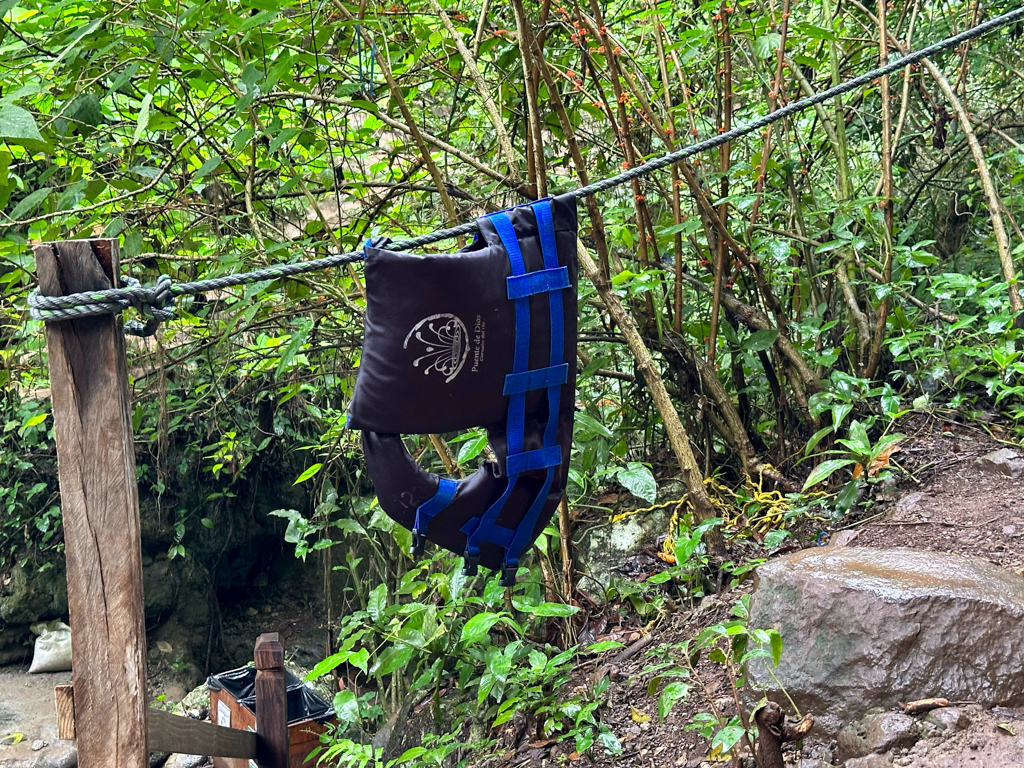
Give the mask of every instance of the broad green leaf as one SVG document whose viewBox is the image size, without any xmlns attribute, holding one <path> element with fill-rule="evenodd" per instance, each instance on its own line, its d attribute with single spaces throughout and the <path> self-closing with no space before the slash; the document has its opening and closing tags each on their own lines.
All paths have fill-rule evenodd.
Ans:
<svg viewBox="0 0 1024 768">
<path fill-rule="evenodd" d="M 52 190 L 50 187 L 44 187 L 33 192 L 20 201 L 9 214 L 11 219 L 17 220 L 35 210 L 48 196 Z"/>
<path fill-rule="evenodd" d="M 633 495 L 646 501 L 650 504 L 654 504 L 657 496 L 657 485 L 652 472 L 648 467 L 638 462 L 630 462 L 627 467 L 621 468 L 616 472 L 616 480 Z"/>
<path fill-rule="evenodd" d="M 689 687 L 687 683 L 679 681 L 675 681 L 666 685 L 659 697 L 658 705 L 659 719 L 665 720 L 676 702 L 688 695 Z"/>
<path fill-rule="evenodd" d="M 757 331 L 749 336 L 742 344 L 742 348 L 746 351 L 753 353 L 764 351 L 768 349 L 774 344 L 779 332 L 774 329 L 765 329 Z"/>
<path fill-rule="evenodd" d="M 771 651 L 774 666 L 778 666 L 781 656 L 783 646 L 781 634 L 776 630 L 768 630 L 769 635 Z"/>
<path fill-rule="evenodd" d="M 472 645 L 487 637 L 491 628 L 502 619 L 502 615 L 497 613 L 484 612 L 474 616 L 467 621 L 463 628 L 461 633 L 460 642 L 465 645 Z"/>
<path fill-rule="evenodd" d="M 854 459 L 834 459 L 825 461 L 814 468 L 806 480 L 802 490 L 804 491 L 823 481 L 840 468 L 856 463 Z"/>
<path fill-rule="evenodd" d="M 716 733 L 712 741 L 712 749 L 718 748 L 724 754 L 731 750 L 744 734 L 744 730 L 741 726 L 735 725 L 727 725 Z"/>
<path fill-rule="evenodd" d="M 214 155 L 203 163 L 196 173 L 192 181 L 194 183 L 198 181 L 219 167 L 222 161 L 222 157 L 219 155 Z"/>
<path fill-rule="evenodd" d="M 346 689 L 339 692 L 335 695 L 333 705 L 335 713 L 339 721 L 344 724 L 358 723 L 361 719 L 359 709 L 359 703 L 355 694 L 352 690 Z"/>
<path fill-rule="evenodd" d="M 621 744 L 615 735 L 609 730 L 602 730 L 598 735 L 598 740 L 605 749 L 608 754 L 613 755 L 617 755 L 621 754 L 622 750 Z"/>
<path fill-rule="evenodd" d="M 609 439 L 613 438 L 613 434 L 610 430 L 587 413 L 583 411 L 578 411 L 575 416 L 576 424 L 581 428 L 580 432 L 589 432 L 593 435 L 604 437 Z"/>
<path fill-rule="evenodd" d="M 306 681 L 311 681 L 329 673 L 342 664 L 351 660 L 351 652 L 347 651 L 343 651 L 329 656 L 318 663 L 314 667 L 305 677 Z"/>
<path fill-rule="evenodd" d="M 40 413 L 32 416 L 25 420 L 21 428 L 22 431 L 42 423 L 48 418 L 48 413 Z"/>
<path fill-rule="evenodd" d="M 294 485 L 300 484 L 311 478 L 317 474 L 324 465 L 321 463 L 315 463 L 300 474 L 293 484 Z"/>
<path fill-rule="evenodd" d="M 405 667 L 412 658 L 416 650 L 409 646 L 392 646 L 384 651 L 379 658 L 377 662 L 371 670 L 371 674 L 380 677 L 394 672 L 399 669 Z"/>
<path fill-rule="evenodd" d="M 486 432 L 481 430 L 478 434 L 465 441 L 461 447 L 456 461 L 460 464 L 473 460 L 482 453 L 487 443 L 487 436 Z"/>
<path fill-rule="evenodd" d="M 150 114 L 150 108 L 153 96 L 152 93 L 147 93 L 143 99 L 137 119 L 136 127 L 133 135 L 132 144 L 136 144 L 140 139 L 148 126 Z"/>
<path fill-rule="evenodd" d="M 557 603 L 547 602 L 536 605 L 531 605 L 514 599 L 513 604 L 516 609 L 535 616 L 546 617 L 567 617 L 580 611 L 580 607 Z"/>
<path fill-rule="evenodd" d="M 369 653 L 366 648 L 361 648 L 350 655 L 348 662 L 366 674 L 368 669 Z"/>
<path fill-rule="evenodd" d="M 388 590 L 386 584 L 381 583 L 370 592 L 367 607 L 368 612 L 373 621 L 378 621 L 382 616 L 387 604 Z"/>
<path fill-rule="evenodd" d="M 405 751 L 402 755 L 398 757 L 397 762 L 399 764 L 403 764 L 414 760 L 427 753 L 428 749 L 418 746 L 417 747 L 413 747 Z"/>
</svg>

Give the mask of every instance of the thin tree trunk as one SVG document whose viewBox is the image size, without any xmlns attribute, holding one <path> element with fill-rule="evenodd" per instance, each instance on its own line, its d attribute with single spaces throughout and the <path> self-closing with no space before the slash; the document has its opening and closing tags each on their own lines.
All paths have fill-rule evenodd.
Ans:
<svg viewBox="0 0 1024 768">
<path fill-rule="evenodd" d="M 482 101 L 484 109 L 495 131 L 499 147 L 507 163 L 511 180 L 515 183 L 521 182 L 521 172 L 508 133 L 502 120 L 501 115 L 476 64 L 475 56 L 465 45 L 459 33 L 437 0 L 430 0 L 431 6 L 438 15 L 443 25 L 448 32 L 462 59 L 467 72 L 472 80 Z"/>
<path fill-rule="evenodd" d="M 1024 304 L 1017 286 L 1018 280 L 1010 249 L 1009 239 L 1004 224 L 1001 211 L 1001 201 L 990 173 L 983 149 L 971 124 L 970 116 L 945 76 L 929 58 L 924 58 L 922 62 L 957 116 L 958 123 L 967 141 L 977 168 L 988 206 L 1003 276 L 1009 287 L 1009 300 L 1012 313 L 1018 313 L 1024 310 Z M 857 0 L 849 0 L 877 25 L 878 19 Z M 889 43 L 903 55 L 907 53 L 906 48 L 896 39 L 889 34 Z"/>
<path fill-rule="evenodd" d="M 584 273 L 596 288 L 612 318 L 624 336 L 637 368 L 643 376 L 651 393 L 652 398 L 665 426 L 669 441 L 680 467 L 681 472 L 696 519 L 702 521 L 716 517 L 716 511 L 709 498 L 704 483 L 704 478 L 693 453 L 690 439 L 669 396 L 658 370 L 633 320 L 620 301 L 609 281 L 603 277 L 597 265 L 591 258 L 582 242 L 577 239 L 578 257 Z M 720 529 L 714 528 L 706 534 L 707 549 L 713 556 L 720 559 L 725 557 L 725 546 Z"/>
</svg>

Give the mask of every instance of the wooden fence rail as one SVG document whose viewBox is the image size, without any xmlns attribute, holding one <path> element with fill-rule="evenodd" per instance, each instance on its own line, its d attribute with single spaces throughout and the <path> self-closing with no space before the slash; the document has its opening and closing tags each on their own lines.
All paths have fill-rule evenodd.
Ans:
<svg viewBox="0 0 1024 768">
<path fill-rule="evenodd" d="M 277 633 L 267 633 L 257 640 L 255 655 L 257 663 L 256 694 L 257 698 L 256 731 L 228 728 L 152 708 L 146 711 L 146 732 L 149 751 L 203 755 L 256 761 L 260 768 L 289 768 L 289 736 L 287 724 L 287 693 L 282 648 Z M 58 737 L 62 739 L 76 739 L 78 730 L 76 718 L 74 684 L 55 687 L 55 701 L 58 719 Z"/>
</svg>

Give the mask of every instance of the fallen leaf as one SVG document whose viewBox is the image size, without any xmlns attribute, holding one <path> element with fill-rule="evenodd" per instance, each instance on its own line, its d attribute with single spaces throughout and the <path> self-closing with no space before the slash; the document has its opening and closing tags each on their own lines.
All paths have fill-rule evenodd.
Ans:
<svg viewBox="0 0 1024 768">
<path fill-rule="evenodd" d="M 1012 736 L 1017 736 L 1016 732 L 1013 726 L 1009 723 L 1003 723 L 997 724 L 997 728 L 1007 733 Z"/>
<path fill-rule="evenodd" d="M 581 757 L 580 753 L 573 751 L 568 756 L 569 761 L 578 761 Z"/>
<path fill-rule="evenodd" d="M 709 762 L 728 762 L 732 760 L 730 753 L 726 752 L 723 752 L 720 745 L 717 745 L 706 755 L 705 760 Z"/>
<path fill-rule="evenodd" d="M 631 719 L 636 723 L 649 723 L 651 719 L 650 716 L 644 713 L 634 706 L 631 706 Z"/>
<path fill-rule="evenodd" d="M 882 469 L 889 465 L 891 455 L 902 450 L 898 444 L 893 444 L 887 448 L 872 461 L 868 470 L 869 477 L 876 477 Z"/>
<path fill-rule="evenodd" d="M 157 641 L 156 645 L 162 653 L 169 654 L 173 652 L 173 646 L 169 643 L 165 641 Z"/>
</svg>

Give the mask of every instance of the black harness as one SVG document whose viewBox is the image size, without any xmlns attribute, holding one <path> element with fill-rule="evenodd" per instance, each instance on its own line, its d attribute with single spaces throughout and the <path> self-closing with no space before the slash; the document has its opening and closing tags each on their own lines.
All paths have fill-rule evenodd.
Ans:
<svg viewBox="0 0 1024 768">
<path fill-rule="evenodd" d="M 513 585 L 522 552 L 539 536 L 561 499 L 568 474 L 575 404 L 577 287 L 575 197 L 563 196 L 509 209 L 478 219 L 480 233 L 471 245 L 453 254 L 423 255 L 394 252 L 369 243 L 365 249 L 366 312 L 364 345 L 348 425 L 363 430 L 363 445 L 369 473 L 382 508 L 394 520 L 413 531 L 413 554 L 420 554 L 426 539 L 464 556 L 466 573 L 476 574 L 478 564 L 502 571 L 502 585 Z M 496 461 L 486 461 L 472 476 L 458 481 L 427 473 L 408 455 L 401 434 L 443 433 L 484 426 Z"/>
</svg>

